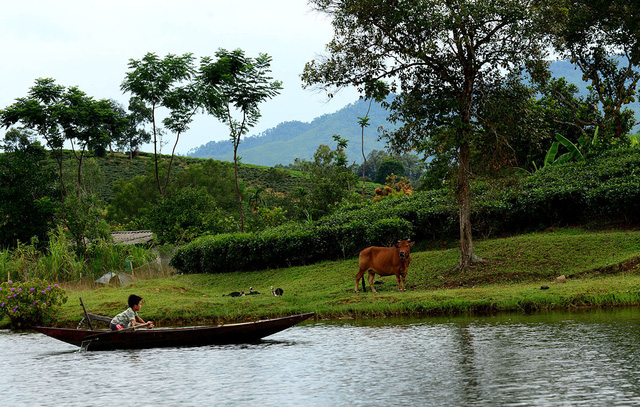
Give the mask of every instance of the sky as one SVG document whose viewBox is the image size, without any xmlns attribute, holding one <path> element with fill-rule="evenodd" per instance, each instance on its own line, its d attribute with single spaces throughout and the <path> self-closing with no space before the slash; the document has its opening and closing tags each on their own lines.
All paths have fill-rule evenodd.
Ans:
<svg viewBox="0 0 640 407">
<path fill-rule="evenodd" d="M 283 82 L 281 94 L 260 106 L 262 117 L 249 134 L 257 134 L 282 122 L 294 120 L 308 122 L 321 115 L 334 112 L 358 99 L 358 93 L 352 89 L 341 91 L 329 101 L 325 93 L 302 89 L 300 78 L 305 63 L 324 53 L 325 46 L 332 38 L 332 28 L 329 18 L 311 9 L 306 0 L 242 0 L 230 1 L 194 0 L 171 1 L 165 0 L 115 0 L 98 2 L 94 0 L 24 0 L 3 2 L 0 12 L 0 47 L 4 54 L 0 66 L 0 108 L 7 107 L 19 97 L 25 97 L 37 78 L 54 78 L 57 84 L 67 87 L 75 86 L 96 99 L 114 99 L 127 106 L 130 95 L 121 93 L 120 86 L 128 69 L 129 59 L 140 59 L 150 51 L 162 57 L 169 53 L 176 54 L 193 53 L 195 57 L 213 56 L 219 48 L 244 50 L 247 56 L 256 57 L 260 52 L 272 56 L 272 77 Z M 181 154 L 208 142 L 228 139 L 228 129 L 211 117 L 200 115 L 180 140 L 176 151 Z M 171 144 L 163 148 L 163 153 L 169 153 L 175 139 L 170 138 Z M 146 145 L 142 151 L 152 151 L 152 146 Z"/>
</svg>

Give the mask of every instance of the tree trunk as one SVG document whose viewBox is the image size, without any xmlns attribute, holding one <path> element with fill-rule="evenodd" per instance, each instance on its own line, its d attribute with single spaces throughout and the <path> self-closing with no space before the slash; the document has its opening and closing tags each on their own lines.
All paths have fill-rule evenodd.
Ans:
<svg viewBox="0 0 640 407">
<path fill-rule="evenodd" d="M 245 232 L 244 231 L 244 213 L 242 203 L 242 199 L 241 192 L 239 186 L 238 162 L 237 155 L 238 143 L 234 143 L 234 163 L 235 181 L 238 200 L 239 208 L 241 223 L 241 233 Z"/>
<path fill-rule="evenodd" d="M 81 151 L 79 159 L 77 175 L 78 189 L 78 198 L 81 203 L 82 199 L 82 168 L 85 149 L 84 145 Z"/>
<path fill-rule="evenodd" d="M 460 258 L 459 267 L 461 271 L 465 271 L 471 266 L 474 261 L 481 260 L 475 256 L 474 251 L 472 238 L 471 221 L 470 190 L 470 147 L 468 142 L 463 142 L 459 151 L 458 193 L 460 232 Z"/>
<path fill-rule="evenodd" d="M 63 153 L 61 147 L 57 152 L 53 150 L 52 148 L 52 151 L 54 151 L 54 155 L 58 164 L 58 168 L 60 181 L 60 190 L 61 196 L 63 200 L 66 195 L 66 188 L 64 183 L 63 170 Z"/>
<path fill-rule="evenodd" d="M 362 140 L 361 144 L 362 148 L 363 164 L 362 178 L 363 182 L 362 187 L 362 197 L 365 197 L 366 182 L 365 178 L 366 170 L 366 166 L 367 162 L 365 153 L 364 148 L 364 127 L 362 127 Z"/>
<path fill-rule="evenodd" d="M 159 174 L 159 161 L 157 145 L 157 131 L 155 119 L 155 104 L 152 104 L 152 123 L 153 137 L 154 153 L 155 175 L 156 182 L 160 195 L 164 198 L 164 192 L 162 189 Z"/>
</svg>

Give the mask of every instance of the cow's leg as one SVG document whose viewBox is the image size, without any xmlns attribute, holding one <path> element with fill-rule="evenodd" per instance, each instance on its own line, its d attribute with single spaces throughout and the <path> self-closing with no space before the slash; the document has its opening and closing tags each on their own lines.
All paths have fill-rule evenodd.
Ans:
<svg viewBox="0 0 640 407">
<path fill-rule="evenodd" d="M 402 282 L 402 278 L 400 273 L 397 273 L 395 274 L 397 279 L 398 285 L 398 289 L 399 291 L 403 291 L 403 285 L 400 283 Z"/>
<path fill-rule="evenodd" d="M 406 275 L 404 274 L 400 274 L 401 281 L 402 287 L 401 291 L 406 291 L 405 279 Z"/>
<path fill-rule="evenodd" d="M 355 292 L 357 293 L 359 292 L 359 288 L 358 285 L 361 278 L 363 278 L 363 284 L 364 282 L 364 275 L 366 271 L 367 270 L 358 270 L 360 271 L 356 274 L 355 281 Z"/>
<path fill-rule="evenodd" d="M 377 292 L 374 286 L 374 282 L 375 272 L 374 272 L 371 270 L 369 270 L 369 273 L 368 278 L 369 284 L 373 293 L 375 293 Z"/>
</svg>

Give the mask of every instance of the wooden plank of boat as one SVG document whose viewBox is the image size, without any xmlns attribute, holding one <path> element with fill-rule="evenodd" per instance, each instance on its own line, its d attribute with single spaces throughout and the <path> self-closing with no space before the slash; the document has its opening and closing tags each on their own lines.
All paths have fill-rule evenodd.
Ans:
<svg viewBox="0 0 640 407">
<path fill-rule="evenodd" d="M 54 338 L 82 348 L 88 350 L 140 349 L 145 348 L 182 346 L 201 346 L 219 344 L 246 343 L 255 342 L 263 338 L 291 327 L 311 317 L 315 313 L 306 313 L 278 318 L 242 323 L 211 326 L 176 328 L 164 328 L 116 331 L 102 330 L 87 330 L 47 327 L 34 327 L 37 331 Z"/>
</svg>

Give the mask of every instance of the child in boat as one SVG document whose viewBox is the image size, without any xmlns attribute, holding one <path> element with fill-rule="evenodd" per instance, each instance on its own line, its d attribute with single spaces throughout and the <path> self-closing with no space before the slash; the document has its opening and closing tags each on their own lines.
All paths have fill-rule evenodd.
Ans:
<svg viewBox="0 0 640 407">
<path fill-rule="evenodd" d="M 146 322 L 138 316 L 138 311 L 140 311 L 142 298 L 133 294 L 129 296 L 128 301 L 129 308 L 123 312 L 117 315 L 110 321 L 110 330 L 119 330 L 131 327 L 148 324 L 147 328 L 153 328 L 154 326 L 153 321 Z"/>
</svg>

